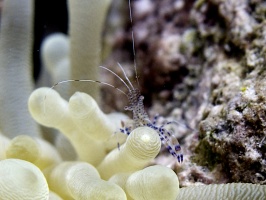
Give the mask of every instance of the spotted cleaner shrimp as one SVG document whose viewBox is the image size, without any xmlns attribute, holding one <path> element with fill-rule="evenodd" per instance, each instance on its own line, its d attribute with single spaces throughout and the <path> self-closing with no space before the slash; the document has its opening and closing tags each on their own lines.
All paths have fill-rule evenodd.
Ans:
<svg viewBox="0 0 266 200">
<path fill-rule="evenodd" d="M 129 135 L 132 130 L 138 127 L 142 127 L 145 126 L 149 127 L 153 129 L 158 133 L 161 140 L 162 144 L 164 144 L 170 153 L 172 155 L 181 163 L 183 160 L 183 155 L 181 151 L 181 147 L 178 141 L 165 127 L 167 125 L 175 123 L 178 124 L 177 122 L 173 121 L 167 122 L 160 126 L 157 125 L 157 123 L 158 115 L 154 117 L 153 121 L 151 121 L 147 113 L 144 108 L 143 99 L 144 101 L 144 96 L 142 96 L 139 89 L 138 88 L 134 88 L 132 84 L 126 75 L 124 70 L 122 66 L 118 64 L 122 71 L 123 71 L 124 75 L 130 86 L 130 87 L 123 81 L 128 90 L 127 96 L 128 98 L 129 104 L 130 105 L 125 107 L 125 111 L 126 110 L 132 111 L 133 115 L 133 127 L 125 127 L 124 129 L 120 129 L 121 132 L 126 134 Z"/>
<path fill-rule="evenodd" d="M 51 88 L 55 88 L 57 85 L 68 82 L 92 82 L 106 85 L 112 87 L 116 89 L 128 97 L 129 105 L 124 108 L 126 110 L 132 111 L 133 115 L 133 124 L 132 126 L 120 128 L 120 131 L 125 134 L 129 135 L 132 130 L 136 128 L 146 126 L 151 128 L 155 130 L 158 134 L 160 138 L 163 145 L 167 148 L 171 155 L 172 155 L 181 163 L 183 160 L 183 155 L 181 151 L 181 147 L 177 139 L 173 135 L 170 131 L 169 131 L 164 127 L 170 124 L 180 124 L 175 121 L 166 122 L 161 125 L 157 125 L 158 115 L 154 117 L 153 121 L 151 121 L 146 111 L 145 111 L 143 102 L 144 98 L 141 94 L 139 89 L 134 87 L 128 78 L 122 66 L 118 62 L 118 65 L 122 71 L 125 77 L 128 84 L 118 75 L 114 72 L 107 68 L 103 66 L 98 66 L 101 68 L 108 71 L 114 75 L 122 81 L 125 86 L 126 86 L 128 90 L 127 94 L 120 89 L 108 83 L 100 81 L 94 80 L 69 80 L 61 81 L 53 85 Z M 119 149 L 119 143 L 118 146 Z"/>
<path fill-rule="evenodd" d="M 117 77 L 126 87 L 128 91 L 127 93 L 116 87 L 108 83 L 100 81 L 83 79 L 77 80 L 74 79 L 70 80 L 66 80 L 58 82 L 50 88 L 55 88 L 57 85 L 68 82 L 92 82 L 102 84 L 116 89 L 122 93 L 127 96 L 129 104 L 123 109 L 128 110 L 133 113 L 133 124 L 130 126 L 124 126 L 124 123 L 121 123 L 123 128 L 120 128 L 120 132 L 125 133 L 123 134 L 129 135 L 132 130 L 136 128 L 146 126 L 151 128 L 155 130 L 158 134 L 160 138 L 162 144 L 166 147 L 170 154 L 176 158 L 179 163 L 183 162 L 183 156 L 180 145 L 178 141 L 170 131 L 166 129 L 166 126 L 172 124 L 180 124 L 175 121 L 166 122 L 161 125 L 156 125 L 159 117 L 157 114 L 152 121 L 150 119 L 146 111 L 145 111 L 143 102 L 144 98 L 141 94 L 139 89 L 134 87 L 127 76 L 122 66 L 118 62 L 118 65 L 123 73 L 125 80 L 124 80 L 117 74 L 111 70 L 103 66 L 98 66 L 101 68 L 111 73 Z M 134 33 L 132 29 L 132 38 L 134 61 L 134 66 L 136 77 L 137 82 L 139 86 L 137 71 L 136 68 L 135 50 L 134 43 Z M 127 2 L 129 3 L 130 19 L 132 24 L 132 16 L 131 9 L 130 0 Z M 118 147 L 119 149 L 119 142 Z"/>
</svg>

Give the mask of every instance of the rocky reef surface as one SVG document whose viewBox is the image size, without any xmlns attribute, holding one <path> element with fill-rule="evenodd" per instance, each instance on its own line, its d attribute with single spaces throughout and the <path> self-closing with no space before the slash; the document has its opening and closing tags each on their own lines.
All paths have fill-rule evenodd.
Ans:
<svg viewBox="0 0 266 200">
<path fill-rule="evenodd" d="M 135 43 L 136 60 L 140 86 L 145 97 L 144 101 L 151 116 L 158 112 L 170 120 L 177 120 L 191 128 L 177 127 L 175 132 L 183 147 L 187 163 L 182 166 L 174 166 L 180 178 L 181 185 L 208 183 L 245 182 L 266 184 L 266 140 L 265 117 L 266 113 L 265 90 L 265 66 L 266 62 L 265 58 L 266 28 L 265 24 L 266 2 L 259 0 L 248 1 L 244 0 L 237 1 L 231 0 L 200 0 L 196 1 L 172 0 L 142 0 L 132 2 L 133 16 L 133 27 Z M 116 47 L 112 59 L 106 63 L 115 63 L 114 59 L 127 58 L 133 61 L 130 23 L 128 22 L 125 29 L 117 34 Z M 135 80 L 134 72 L 127 61 L 122 62 L 128 71 L 132 80 Z M 124 105 L 120 103 L 113 105 L 118 109 L 122 110 Z M 159 157 L 157 162 L 172 162 Z M 114 71 L 119 72 L 114 66 Z"/>
</svg>

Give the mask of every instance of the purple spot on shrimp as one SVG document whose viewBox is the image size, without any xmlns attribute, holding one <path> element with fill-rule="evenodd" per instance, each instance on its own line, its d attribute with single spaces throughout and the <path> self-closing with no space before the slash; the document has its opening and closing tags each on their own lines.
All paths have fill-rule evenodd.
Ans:
<svg viewBox="0 0 266 200">
<path fill-rule="evenodd" d="M 180 145 L 176 145 L 175 147 L 175 151 L 180 151 L 181 149 Z"/>
<path fill-rule="evenodd" d="M 183 155 L 181 154 L 176 156 L 178 157 L 177 158 L 179 163 L 183 162 Z"/>
</svg>

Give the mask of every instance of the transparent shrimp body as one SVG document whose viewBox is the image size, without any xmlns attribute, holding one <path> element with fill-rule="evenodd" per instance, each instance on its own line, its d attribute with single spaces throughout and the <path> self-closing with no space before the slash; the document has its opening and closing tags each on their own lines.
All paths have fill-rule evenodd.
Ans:
<svg viewBox="0 0 266 200">
<path fill-rule="evenodd" d="M 139 89 L 135 89 L 129 80 L 124 71 L 121 65 L 119 64 L 120 67 L 123 72 L 126 79 L 132 89 L 123 81 L 129 91 L 127 95 L 129 103 L 129 106 L 126 106 L 125 109 L 126 110 L 132 111 L 133 115 L 133 127 L 125 127 L 120 131 L 122 132 L 128 135 L 129 135 L 132 130 L 138 127 L 146 126 L 151 128 L 155 130 L 159 135 L 162 143 L 175 158 L 181 163 L 183 160 L 183 154 L 182 154 L 180 145 L 178 141 L 173 135 L 172 133 L 165 128 L 166 125 L 173 124 L 177 124 L 179 123 L 173 121 L 164 123 L 163 125 L 157 125 L 157 122 L 158 116 L 155 117 L 153 121 L 150 120 L 148 115 L 144 108 L 143 99 L 144 101 L 144 96 L 141 95 Z"/>
<path fill-rule="evenodd" d="M 126 105 L 125 110 L 129 110 L 133 112 L 134 129 L 138 127 L 145 126 L 152 123 L 151 122 L 148 116 L 148 115 L 144 109 L 144 103 L 143 105 L 144 96 L 141 96 L 140 91 L 137 89 L 133 89 L 135 90 L 130 90 L 130 92 L 128 94 L 129 106 L 127 106 Z"/>
</svg>

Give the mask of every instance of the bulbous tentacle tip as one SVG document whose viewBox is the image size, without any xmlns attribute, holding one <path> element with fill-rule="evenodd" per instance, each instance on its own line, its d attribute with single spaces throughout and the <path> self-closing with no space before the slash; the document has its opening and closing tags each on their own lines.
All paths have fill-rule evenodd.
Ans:
<svg viewBox="0 0 266 200">
<path fill-rule="evenodd" d="M 0 199 L 14 199 L 29 200 L 44 199 L 48 199 L 49 195 L 49 190 L 48 185 L 44 176 L 40 169 L 33 164 L 29 162 L 23 160 L 17 159 L 7 159 L 0 161 Z"/>
</svg>

